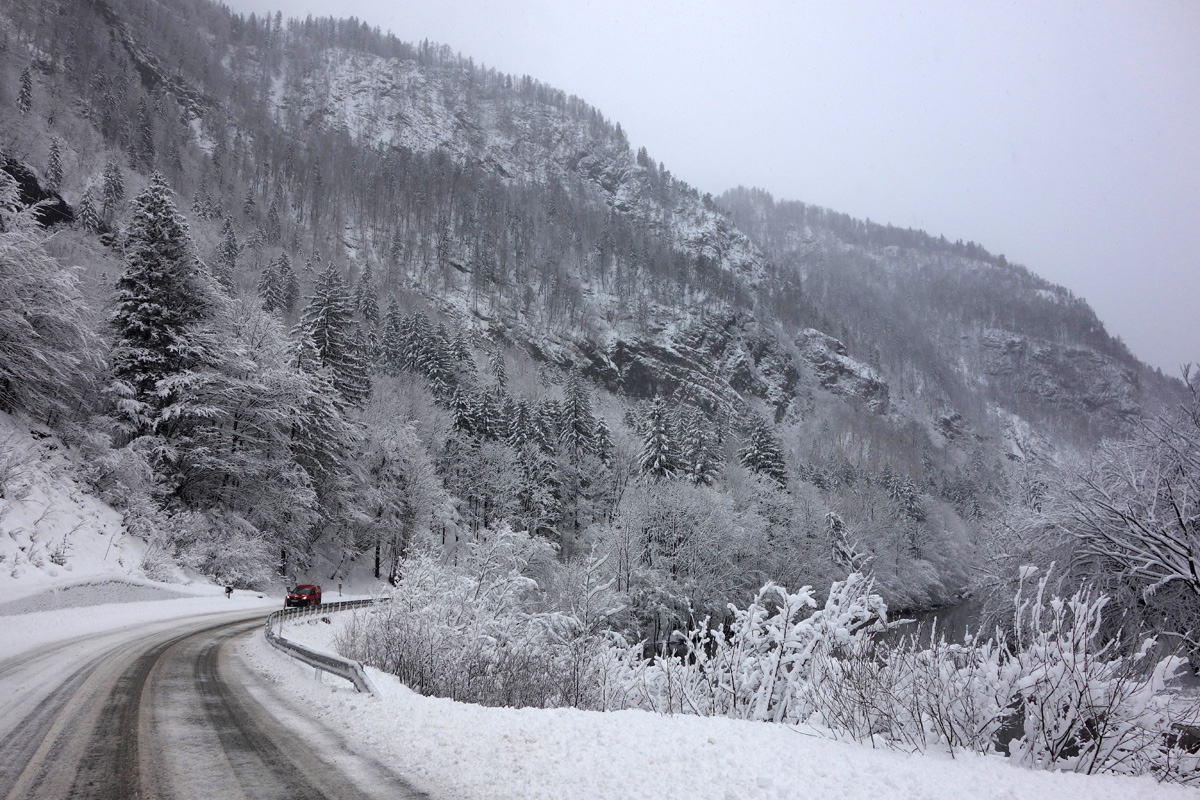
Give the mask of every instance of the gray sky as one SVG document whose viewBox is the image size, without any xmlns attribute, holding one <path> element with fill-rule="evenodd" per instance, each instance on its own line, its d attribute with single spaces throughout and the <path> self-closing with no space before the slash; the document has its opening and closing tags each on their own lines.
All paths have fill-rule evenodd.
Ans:
<svg viewBox="0 0 1200 800">
<path fill-rule="evenodd" d="M 584 99 L 624 127 L 634 147 L 645 146 L 677 176 L 714 195 L 737 184 L 766 188 L 778 199 L 796 199 L 871 220 L 977 242 L 1086 298 L 1112 333 L 1121 337 L 1140 358 L 1174 375 L 1184 361 L 1200 362 L 1200 4 L 1190 0 L 937 2 L 756 0 L 559 0 L 226 0 L 235 10 L 358 17 L 409 42 L 429 38 L 506 73 L 526 74 Z"/>
</svg>

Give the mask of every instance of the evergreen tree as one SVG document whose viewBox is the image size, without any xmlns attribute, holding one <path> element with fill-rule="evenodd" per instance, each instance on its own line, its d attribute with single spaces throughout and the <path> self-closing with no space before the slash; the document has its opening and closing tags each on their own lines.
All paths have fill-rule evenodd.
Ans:
<svg viewBox="0 0 1200 800">
<path fill-rule="evenodd" d="M 299 332 L 304 341 L 310 341 L 312 350 L 300 359 L 303 368 L 311 373 L 315 367 L 329 371 L 331 383 L 345 402 L 351 405 L 361 405 L 370 395 L 370 383 L 365 362 L 356 338 L 356 328 L 353 318 L 353 304 L 341 273 L 334 265 L 330 265 L 319 277 L 299 322 Z"/>
<path fill-rule="evenodd" d="M 647 420 L 643 446 L 639 459 L 639 465 L 642 473 L 656 480 L 671 479 L 677 475 L 679 468 L 674 435 L 665 403 L 661 396 L 656 396 L 651 407 Z"/>
<path fill-rule="evenodd" d="M 175 207 L 172 194 L 163 176 L 154 172 L 149 185 L 135 200 L 133 214 L 125 239 L 125 269 L 117 284 L 116 310 L 111 319 L 117 337 L 111 359 L 114 392 L 119 399 L 117 411 L 128 432 L 135 435 L 154 431 L 159 426 L 161 410 L 178 398 L 159 393 L 158 384 L 168 376 L 200 367 L 212 360 L 205 342 L 192 328 L 212 315 L 215 299 L 195 257 L 185 221 Z"/>
<path fill-rule="evenodd" d="M 687 416 L 683 425 L 682 438 L 682 459 L 684 476 L 694 485 L 711 485 L 715 480 L 720 464 L 715 445 L 715 436 L 708 428 L 700 412 L 693 412 Z"/>
<path fill-rule="evenodd" d="M 153 119 L 145 99 L 143 96 L 139 102 L 137 118 L 136 163 L 141 168 L 153 168 L 155 157 L 155 144 Z"/>
<path fill-rule="evenodd" d="M 381 347 L 380 367 L 388 374 L 397 376 L 403 369 L 403 333 L 405 320 L 393 295 L 389 301 L 389 307 L 384 319 L 383 332 Z"/>
<path fill-rule="evenodd" d="M 96 195 L 96 189 L 92 186 L 88 186 L 81 199 L 76 210 L 76 221 L 83 229 L 93 233 L 99 233 L 103 225 Z"/>
<path fill-rule="evenodd" d="M 255 196 L 255 192 L 253 187 L 248 189 L 242 205 L 243 214 L 248 217 L 252 216 L 256 207 Z"/>
<path fill-rule="evenodd" d="M 277 201 L 274 197 L 268 208 L 266 224 L 266 239 L 269 244 L 276 245 L 282 240 L 282 230 Z"/>
<path fill-rule="evenodd" d="M 261 298 L 261 306 L 265 311 L 272 312 L 283 308 L 283 295 L 277 262 L 272 260 L 263 271 L 258 286 L 258 291 Z"/>
<path fill-rule="evenodd" d="M 497 387 L 502 391 L 507 389 L 508 378 L 506 365 L 503 352 L 501 348 L 498 346 L 491 351 L 489 361 L 489 366 L 488 370 L 495 381 Z"/>
<path fill-rule="evenodd" d="M 106 164 L 103 174 L 102 191 L 102 215 L 106 221 L 111 222 L 125 199 L 125 186 L 120 167 L 115 160 L 109 159 Z"/>
<path fill-rule="evenodd" d="M 18 109 L 22 115 L 27 115 L 31 109 L 33 88 L 31 67 L 27 66 L 22 72 L 20 76 L 20 86 L 17 101 Z"/>
<path fill-rule="evenodd" d="M 576 463 L 583 454 L 593 453 L 595 449 L 595 440 L 596 418 L 592 411 L 590 398 L 585 383 L 575 371 L 568 376 L 564 390 L 564 401 L 561 409 L 559 439 L 569 457 Z"/>
<path fill-rule="evenodd" d="M 765 421 L 760 417 L 755 416 L 752 422 L 750 435 L 739 455 L 742 464 L 753 472 L 773 478 L 781 487 L 787 484 L 786 468 L 781 447 Z"/>
<path fill-rule="evenodd" d="M 371 265 L 368 263 L 361 276 L 355 291 L 355 309 L 362 319 L 374 326 L 379 322 L 380 315 L 377 290 Z"/>
<path fill-rule="evenodd" d="M 52 191 L 59 191 L 63 180 L 63 170 L 61 156 L 61 142 L 58 137 L 52 137 L 49 146 L 46 173 L 46 186 Z"/>
<path fill-rule="evenodd" d="M 287 252 L 282 252 L 278 260 L 278 272 L 280 281 L 282 308 L 286 313 L 291 314 L 300 295 L 299 279 L 292 267 Z"/>
<path fill-rule="evenodd" d="M 611 431 L 604 417 L 600 416 L 597 421 L 594 439 L 594 450 L 597 457 L 605 466 L 610 466 L 612 457 L 613 443 Z"/>
<path fill-rule="evenodd" d="M 228 290 L 232 290 L 237 263 L 240 250 L 233 224 L 231 219 L 226 218 L 223 225 L 219 241 L 214 254 L 213 267 L 214 277 Z"/>
</svg>

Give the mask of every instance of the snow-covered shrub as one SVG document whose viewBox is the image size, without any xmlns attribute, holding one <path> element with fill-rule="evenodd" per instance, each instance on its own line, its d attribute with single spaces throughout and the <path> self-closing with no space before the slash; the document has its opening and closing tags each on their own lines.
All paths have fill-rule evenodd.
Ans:
<svg viewBox="0 0 1200 800">
<path fill-rule="evenodd" d="M 1166 680 L 1186 662 L 1173 656 L 1154 661 L 1149 655 L 1155 642 L 1150 637 L 1131 655 L 1100 635 L 1106 598 L 1079 592 L 1068 600 L 1046 596 L 1047 574 L 1029 597 L 1023 582 L 1015 598 L 1013 639 L 998 631 L 992 638 L 953 645 L 935 636 L 931 645 L 921 648 L 915 635 L 894 646 L 856 639 L 849 648 L 819 650 L 814 658 L 804 698 L 820 723 L 837 733 L 914 749 L 967 749 L 982 753 L 1001 751 L 1032 768 L 1087 772 L 1152 773 L 1164 779 L 1199 780 L 1200 756 L 1166 746 L 1173 731 L 1185 730 L 1200 718 L 1200 709 L 1167 690 Z"/>
<path fill-rule="evenodd" d="M 1015 616 L 1015 654 L 1007 666 L 1014 679 L 1023 719 L 1023 736 L 1014 743 L 1012 755 L 1029 767 L 1087 772 L 1158 773 L 1165 775 L 1164 743 L 1174 724 L 1197 721 L 1197 708 L 1180 702 L 1173 692 L 1166 691 L 1166 680 L 1187 664 L 1184 659 L 1171 655 L 1154 663 L 1148 656 L 1156 642 L 1151 636 L 1131 655 L 1121 654 L 1118 641 L 1101 639 L 1102 613 L 1108 598 L 1080 591 L 1066 601 L 1058 597 L 1044 598 L 1048 575 L 1040 580 L 1032 597 L 1017 594 Z M 1173 753 L 1177 767 L 1189 760 L 1183 753 Z M 1191 756 L 1192 772 L 1200 767 L 1200 756 Z"/>
<path fill-rule="evenodd" d="M 663 657 L 645 665 L 636 679 L 642 705 L 664 713 L 683 713 L 791 723 L 806 719 L 812 711 L 805 699 L 813 661 L 818 654 L 853 647 L 859 640 L 885 625 L 886 607 L 880 597 L 873 593 L 871 581 L 856 572 L 843 581 L 834 583 L 824 606 L 817 610 L 811 586 L 792 592 L 768 582 L 745 610 L 730 606 L 733 618 L 727 632 L 701 625 L 686 637 L 684 658 Z"/>
<path fill-rule="evenodd" d="M 413 691 L 487 705 L 550 707 L 617 707 L 620 692 L 607 684 L 602 672 L 612 659 L 608 637 L 598 623 L 610 609 L 598 602 L 607 587 L 595 581 L 594 571 L 582 571 L 590 584 L 576 593 L 578 612 L 537 610 L 543 601 L 535 575 L 554 569 L 553 551 L 545 542 L 506 527 L 487 531 L 465 551 L 458 566 L 443 565 L 427 554 L 415 555 L 403 563 L 400 578 L 388 601 L 377 605 L 370 614 L 357 616 L 336 644 L 339 652 L 399 676 Z"/>
<path fill-rule="evenodd" d="M 177 563 L 212 577 L 222 584 L 246 587 L 258 585 L 270 579 L 269 565 L 272 561 L 272 549 L 257 529 L 236 514 L 213 510 L 207 513 L 180 511 L 170 516 L 163 531 L 166 544 L 174 549 L 174 557 Z"/>
</svg>

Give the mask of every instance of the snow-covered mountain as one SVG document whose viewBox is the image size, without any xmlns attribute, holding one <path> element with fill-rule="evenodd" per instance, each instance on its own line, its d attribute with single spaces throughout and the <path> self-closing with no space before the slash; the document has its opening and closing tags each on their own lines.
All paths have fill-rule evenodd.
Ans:
<svg viewBox="0 0 1200 800">
<path fill-rule="evenodd" d="M 223 381 L 286 370 L 285 346 L 261 343 L 305 328 L 304 304 L 344 280 L 354 297 L 354 346 L 373 360 L 376 405 L 407 405 L 402 440 L 424 448 L 420 468 L 437 474 L 419 514 L 408 508 L 400 554 L 415 530 L 433 540 L 495 522 L 495 507 L 560 540 L 564 554 L 619 529 L 650 399 L 667 398 L 695 479 L 737 515 L 752 512 L 770 555 L 751 569 L 798 582 L 839 570 L 825 539 L 844 522 L 865 554 L 875 558 L 885 592 L 900 605 L 942 604 L 961 592 L 987 510 L 1003 502 L 1011 468 L 1070 447 L 1086 447 L 1173 402 L 1182 386 L 1138 363 L 1081 300 L 978 246 L 880 226 L 747 190 L 703 197 L 584 101 L 524 76 L 504 75 L 440 46 L 407 44 L 355 20 L 242 17 L 204 0 L 10 0 L 0 12 L 0 130 L 11 165 L 63 197 L 77 221 L 45 245 L 54 258 L 81 266 L 86 293 L 103 299 L 121 269 L 132 198 L 158 170 L 174 192 L 199 255 L 239 309 L 231 337 L 258 337 L 224 367 Z M 356 553 L 382 536 L 359 508 L 388 492 L 332 477 L 369 461 L 342 455 L 337 470 L 316 461 L 385 445 L 368 423 L 363 434 L 326 451 L 300 452 L 297 485 L 312 490 L 310 516 L 261 518 L 233 501 L 236 468 L 148 484 L 171 504 L 193 510 L 213 500 L 290 559 L 311 557 L 314 546 Z M 624 461 L 606 461 L 603 484 L 580 513 L 575 481 L 521 462 L 521 447 L 497 433 L 499 423 L 468 419 L 474 412 L 558 420 L 571 373 L 586 379 Z M 738 468 L 762 474 L 745 448 L 757 419 L 767 420 L 786 460 L 787 492 L 774 508 L 739 483 Z M 422 357 L 394 350 L 404 321 L 454 350 L 453 365 L 413 385 L 395 382 Z M 451 456 L 459 445 L 494 457 L 542 489 L 487 486 Z M 570 461 L 557 431 L 541 439 L 547 460 Z M 745 578 L 725 584 L 704 602 L 749 588 Z M 513 374 L 513 387 L 487 375 L 497 361 Z M 96 381 L 89 391 L 97 416 L 107 412 Z M 237 421 L 218 438 L 236 452 Z M 678 596 L 695 601 L 704 592 L 684 581 Z M 268 324 L 253 317 L 264 302 L 276 319 Z"/>
</svg>

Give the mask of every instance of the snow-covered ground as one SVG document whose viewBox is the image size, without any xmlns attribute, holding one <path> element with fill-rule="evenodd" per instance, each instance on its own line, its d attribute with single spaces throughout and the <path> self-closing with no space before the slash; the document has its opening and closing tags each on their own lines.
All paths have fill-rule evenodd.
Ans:
<svg viewBox="0 0 1200 800">
<path fill-rule="evenodd" d="M 326 724 L 355 733 L 363 745 L 445 798 L 713 798 L 720 800 L 759 798 L 1032 798 L 1198 798 L 1197 791 L 1141 779 L 1030 772 L 995 758 L 913 755 L 820 738 L 809 732 L 772 724 L 689 717 L 665 717 L 635 710 L 604 714 L 573 710 L 493 709 L 416 695 L 389 675 L 369 670 L 381 697 L 358 696 L 350 686 L 285 657 L 256 634 L 242 645 L 247 660 L 284 688 L 290 699 Z M 122 531 L 120 515 L 78 486 L 54 437 L 31 434 L 29 426 L 0 413 L 0 452 L 7 470 L 0 498 L 0 661 L 40 646 L 94 633 L 232 610 L 283 606 L 281 592 L 238 591 L 228 600 L 220 587 L 181 572 L 178 584 L 148 581 L 139 568 L 146 544 Z M 328 651 L 338 628 L 351 611 L 287 623 L 284 635 Z M 347 581 L 344 599 L 371 591 L 365 580 Z M 325 585 L 326 600 L 338 600 L 336 585 Z"/>
<path fill-rule="evenodd" d="M 1016 767 L 998 757 L 919 755 L 830 740 L 787 726 L 717 718 L 667 717 L 640 711 L 607 713 L 561 710 L 489 708 L 417 695 L 386 673 L 368 669 L 381 697 L 358 695 L 348 684 L 291 660 L 256 637 L 243 646 L 250 661 L 284 685 L 296 700 L 333 726 L 357 731 L 364 745 L 409 771 L 419 784 L 439 789 L 442 796 L 473 798 L 623 798 L 745 800 L 752 798 L 823 798 L 881 800 L 888 798 L 965 798 L 1085 800 L 1140 798 L 1197 798 L 1197 790 L 1155 783 L 1152 779 L 1037 772 Z M 313 617 L 287 624 L 284 636 L 329 651 L 342 621 L 358 611 L 329 614 L 330 624 Z"/>
</svg>

